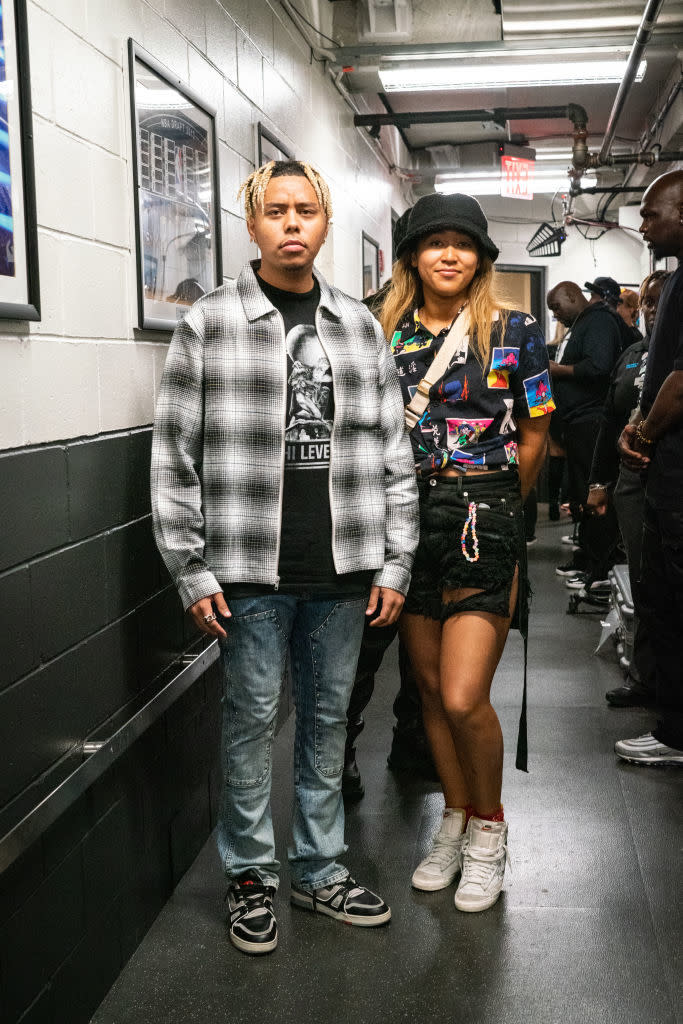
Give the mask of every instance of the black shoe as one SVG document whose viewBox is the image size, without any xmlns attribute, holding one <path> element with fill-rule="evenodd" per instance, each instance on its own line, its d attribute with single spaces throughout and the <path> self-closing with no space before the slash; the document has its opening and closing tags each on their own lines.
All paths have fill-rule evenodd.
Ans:
<svg viewBox="0 0 683 1024">
<path fill-rule="evenodd" d="M 256 872 L 250 870 L 242 875 L 229 886 L 226 896 L 229 916 L 227 923 L 231 942 L 242 952 L 259 955 L 273 951 L 277 945 L 277 925 L 272 905 L 275 887 L 264 884 Z"/>
<path fill-rule="evenodd" d="M 351 802 L 360 800 L 364 795 L 364 785 L 356 761 L 354 749 L 345 751 L 345 761 L 342 776 L 342 794 L 344 799 Z"/>
<path fill-rule="evenodd" d="M 549 520 L 554 521 L 558 521 L 560 518 L 560 510 L 558 501 L 551 502 L 553 501 L 549 502 L 548 510 Z"/>
<path fill-rule="evenodd" d="M 609 691 L 605 694 L 606 700 L 609 705 L 614 707 L 651 706 L 655 703 L 654 695 L 640 685 L 632 683 L 626 683 L 621 686 Z"/>
<path fill-rule="evenodd" d="M 405 772 L 428 781 L 440 781 L 426 739 L 422 733 L 407 735 L 400 734 L 395 732 L 387 762 L 388 767 L 394 772 Z"/>
<path fill-rule="evenodd" d="M 312 891 L 300 889 L 292 886 L 291 901 L 296 906 L 332 917 L 349 924 L 367 927 L 379 926 L 389 921 L 391 917 L 390 909 L 379 896 L 364 887 L 357 884 L 350 876 L 342 882 Z"/>
</svg>

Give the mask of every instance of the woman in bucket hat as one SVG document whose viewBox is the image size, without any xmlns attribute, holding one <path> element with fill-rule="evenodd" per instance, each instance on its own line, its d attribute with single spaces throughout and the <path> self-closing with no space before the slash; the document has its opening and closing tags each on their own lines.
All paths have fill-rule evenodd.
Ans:
<svg viewBox="0 0 683 1024">
<path fill-rule="evenodd" d="M 503 743 L 499 721 L 490 703 L 490 688 L 513 617 L 526 637 L 527 593 L 522 503 L 534 483 L 543 457 L 552 401 L 545 343 L 536 320 L 528 313 L 510 309 L 497 297 L 494 264 L 499 252 L 489 235 L 487 220 L 477 201 L 468 195 L 432 195 L 421 198 L 411 212 L 380 321 L 391 344 L 401 382 L 418 478 L 422 533 L 400 628 L 420 687 L 424 722 L 446 800 L 443 821 L 429 852 L 411 877 L 414 888 L 431 891 L 447 887 L 460 873 L 454 904 L 462 911 L 481 911 L 494 904 L 501 890 L 507 856 L 507 828 L 501 803 Z M 526 771 L 525 711 L 523 706 L 516 765 Z"/>
</svg>

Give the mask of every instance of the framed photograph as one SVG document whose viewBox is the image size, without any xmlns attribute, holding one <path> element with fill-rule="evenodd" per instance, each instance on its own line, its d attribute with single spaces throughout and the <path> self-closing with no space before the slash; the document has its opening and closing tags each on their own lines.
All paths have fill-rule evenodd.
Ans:
<svg viewBox="0 0 683 1024">
<path fill-rule="evenodd" d="M 379 263 L 379 244 L 364 232 L 362 232 L 362 298 L 367 298 L 376 292 L 379 288 L 379 280 L 380 276 Z"/>
<path fill-rule="evenodd" d="M 40 320 L 37 229 L 33 153 L 32 141 L 33 137 L 29 61 L 28 32 L 25 0 L 3 0 L 0 4 L 0 206 L 0 317 L 5 319 Z"/>
<path fill-rule="evenodd" d="M 295 159 L 293 151 L 282 143 L 275 135 L 260 122 L 257 125 L 257 168 L 272 160 L 276 161 L 291 160 Z"/>
<path fill-rule="evenodd" d="M 129 59 L 134 165 L 139 325 L 142 329 L 171 330 L 197 299 L 222 284 L 222 267 L 215 111 L 130 38 Z"/>
</svg>

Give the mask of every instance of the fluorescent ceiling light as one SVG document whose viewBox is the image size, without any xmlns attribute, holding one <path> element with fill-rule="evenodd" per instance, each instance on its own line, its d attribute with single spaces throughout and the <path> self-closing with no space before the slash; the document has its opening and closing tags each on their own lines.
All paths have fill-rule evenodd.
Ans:
<svg viewBox="0 0 683 1024">
<path fill-rule="evenodd" d="M 599 31 L 637 28 L 640 24 L 643 15 L 628 15 L 593 16 L 586 18 L 573 17 L 543 20 L 529 19 L 516 19 L 508 17 L 503 19 L 503 31 L 506 36 L 516 32 L 544 32 L 553 33 L 559 31 Z"/>
<path fill-rule="evenodd" d="M 471 63 L 472 57 L 469 62 L 440 62 L 431 66 L 424 62 L 419 67 L 408 67 L 380 69 L 379 74 L 385 92 L 412 91 L 454 91 L 520 87 L 610 83 L 621 83 L 628 62 L 624 60 L 611 60 L 516 64 L 508 61 L 496 64 L 485 62 Z M 639 65 L 636 81 L 640 82 L 645 74 L 647 63 L 644 59 Z"/>
<path fill-rule="evenodd" d="M 575 56 L 584 60 L 607 55 L 619 55 L 627 59 L 631 50 L 629 46 L 617 44 L 594 46 L 566 47 L 562 46 L 542 47 L 506 48 L 501 46 L 490 49 L 450 49 L 446 43 L 437 53 L 433 50 L 423 52 L 411 52 L 408 58 L 404 53 L 388 54 L 381 57 L 384 64 L 397 63 L 403 64 L 408 61 L 462 60 L 468 62 L 475 60 L 491 60 L 495 62 L 503 62 L 510 60 L 525 62 L 530 58 L 546 57 L 552 60 Z"/>
<path fill-rule="evenodd" d="M 500 195 L 501 183 L 501 173 L 499 169 L 495 171 L 467 172 L 458 174 L 438 176 L 435 183 L 435 191 L 444 194 L 463 193 L 478 196 Z M 536 194 L 553 194 L 558 191 L 568 191 L 570 186 L 568 175 L 552 168 L 540 168 L 536 167 L 531 190 Z M 591 178 L 586 174 L 585 183 L 590 183 Z"/>
</svg>

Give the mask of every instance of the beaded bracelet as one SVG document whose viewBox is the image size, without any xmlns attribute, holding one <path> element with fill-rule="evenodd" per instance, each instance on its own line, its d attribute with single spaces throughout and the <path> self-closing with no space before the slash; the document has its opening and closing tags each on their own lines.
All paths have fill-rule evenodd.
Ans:
<svg viewBox="0 0 683 1024">
<path fill-rule="evenodd" d="M 637 425 L 636 431 L 636 438 L 643 444 L 649 447 L 653 446 L 655 442 L 651 439 L 645 436 L 642 430 L 642 422 Z"/>
<path fill-rule="evenodd" d="M 475 562 L 479 560 L 479 544 L 476 532 L 476 523 L 477 507 L 475 502 L 470 502 L 468 506 L 468 517 L 464 525 L 461 537 L 461 546 L 462 554 L 468 562 Z M 468 529 L 470 529 L 472 538 L 474 555 L 470 555 L 467 549 L 466 541 Z"/>
</svg>

